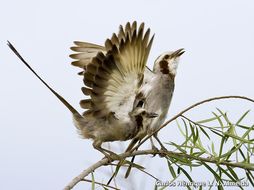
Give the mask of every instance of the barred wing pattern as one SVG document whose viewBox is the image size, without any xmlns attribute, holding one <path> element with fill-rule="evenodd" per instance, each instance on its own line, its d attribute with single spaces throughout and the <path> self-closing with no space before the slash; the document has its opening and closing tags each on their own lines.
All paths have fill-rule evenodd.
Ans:
<svg viewBox="0 0 254 190">
<path fill-rule="evenodd" d="M 80 103 L 81 107 L 88 110 L 84 112 L 85 117 L 91 115 L 97 118 L 107 117 L 113 114 L 116 118 L 121 119 L 128 118 L 128 114 L 133 110 L 133 103 L 140 87 L 143 81 L 144 72 L 146 63 L 150 50 L 154 36 L 149 40 L 150 30 L 149 28 L 144 33 L 144 22 L 137 29 L 137 23 L 133 22 L 131 26 L 130 22 L 126 24 L 125 29 L 121 26 L 120 27 L 118 35 L 114 33 L 111 39 L 107 39 L 105 43 L 105 48 L 103 47 L 99 53 L 89 63 L 84 65 L 84 83 L 86 87 L 82 88 L 83 93 L 90 96 L 90 99 L 82 100 Z M 72 57 L 77 59 L 83 53 L 71 55 Z M 77 61 L 81 61 L 81 59 Z"/>
<path fill-rule="evenodd" d="M 72 50 L 79 53 L 71 54 L 70 56 L 71 58 L 76 59 L 76 60 L 71 63 L 74 67 L 75 66 L 79 67 L 83 69 L 84 68 L 91 62 L 93 57 L 95 57 L 98 53 L 99 52 L 104 52 L 102 53 L 106 54 L 106 49 L 102 46 L 99 45 L 86 42 L 75 41 L 74 43 L 76 46 L 71 47 L 71 51 Z"/>
</svg>

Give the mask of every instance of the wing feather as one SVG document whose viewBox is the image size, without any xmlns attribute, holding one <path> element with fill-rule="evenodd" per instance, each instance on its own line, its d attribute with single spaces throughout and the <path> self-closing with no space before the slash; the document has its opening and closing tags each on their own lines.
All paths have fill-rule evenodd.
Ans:
<svg viewBox="0 0 254 190">
<path fill-rule="evenodd" d="M 124 27 L 120 24 L 118 34 L 113 33 L 111 39 L 106 39 L 104 47 L 98 45 L 85 42 L 74 42 L 76 46 L 70 49 L 78 53 L 70 55 L 73 59 L 78 59 L 72 63 L 75 66 L 83 67 L 85 69 L 84 74 L 84 78 L 83 80 L 86 87 L 82 87 L 82 91 L 85 95 L 89 95 L 91 99 L 81 100 L 80 104 L 81 108 L 89 109 L 82 114 L 86 116 L 93 116 L 97 118 L 107 117 L 110 114 L 114 113 L 117 118 L 122 119 L 127 116 L 132 109 L 135 98 L 143 81 L 146 63 L 150 50 L 154 36 L 150 37 L 150 29 L 144 30 L 144 23 L 141 23 L 138 28 L 135 20 L 131 25 L 129 22 Z"/>
<path fill-rule="evenodd" d="M 74 44 L 77 45 L 70 48 L 70 49 L 76 52 L 76 53 L 70 55 L 71 59 L 72 58 L 77 60 L 70 63 L 74 66 L 79 67 L 84 69 L 92 60 L 99 52 L 106 53 L 106 51 L 105 47 L 99 45 L 86 42 L 75 41 Z"/>
</svg>

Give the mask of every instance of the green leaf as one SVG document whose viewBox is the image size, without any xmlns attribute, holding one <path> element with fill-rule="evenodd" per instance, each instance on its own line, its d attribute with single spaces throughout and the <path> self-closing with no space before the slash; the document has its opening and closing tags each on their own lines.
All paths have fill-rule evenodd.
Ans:
<svg viewBox="0 0 254 190">
<path fill-rule="evenodd" d="M 214 143 L 212 141 L 211 149 L 212 147 L 212 152 L 215 157 L 217 157 L 217 154 L 214 147 Z"/>
<path fill-rule="evenodd" d="M 208 139 L 210 140 L 210 137 L 207 133 L 203 128 L 199 126 L 199 127 L 203 134 L 205 134 Z"/>
<path fill-rule="evenodd" d="M 222 117 L 220 116 L 216 116 L 211 118 L 198 121 L 195 123 L 203 124 L 201 123 L 206 123 L 216 120 L 218 120 L 218 117 Z"/>
<path fill-rule="evenodd" d="M 214 176 L 217 182 L 219 182 L 219 186 L 221 186 L 222 182 L 222 180 L 218 175 L 209 165 L 204 162 L 201 163 L 214 175 Z"/>
<path fill-rule="evenodd" d="M 233 146 L 230 150 L 222 155 L 221 154 L 221 158 L 226 157 L 227 157 L 226 160 L 228 160 L 231 155 L 239 149 L 241 145 L 239 143 L 237 146 Z"/>
<path fill-rule="evenodd" d="M 246 116 L 250 111 L 251 110 L 247 110 L 236 123 L 236 125 L 240 124 L 240 123 Z"/>
<path fill-rule="evenodd" d="M 192 155 L 196 157 L 199 157 L 205 153 L 205 151 L 200 151 L 202 152 L 194 152 Z"/>
<path fill-rule="evenodd" d="M 251 141 L 238 136 L 233 134 L 229 132 L 224 132 L 223 134 L 226 136 L 228 136 L 232 138 L 232 139 L 236 139 L 240 141 L 245 143 L 254 144 L 254 142 Z M 234 143 L 235 147 L 237 143 L 235 141 Z"/>
<path fill-rule="evenodd" d="M 191 129 L 191 131 L 193 138 L 193 143 L 195 146 L 195 143 L 197 139 L 197 137 L 195 133 L 194 128 L 190 122 L 189 121 L 189 125 Z"/>
<path fill-rule="evenodd" d="M 124 161 L 119 161 L 117 165 L 113 174 L 107 183 L 107 186 L 112 180 L 112 179 L 116 177 L 119 171 L 121 166 L 123 165 Z"/>
<path fill-rule="evenodd" d="M 186 158 L 174 155 L 170 155 L 171 159 L 174 158 L 174 162 L 173 160 L 174 163 L 179 163 L 183 165 L 191 166 L 192 164 L 190 160 Z"/>
<path fill-rule="evenodd" d="M 201 141 L 199 137 L 198 140 L 198 144 L 196 145 L 197 147 L 196 148 L 200 149 L 202 151 L 207 152 L 205 153 L 210 154 L 203 146 Z"/>
<path fill-rule="evenodd" d="M 220 159 L 222 154 L 224 142 L 225 142 L 225 137 L 222 137 L 221 140 L 219 154 L 219 159 Z"/>
<path fill-rule="evenodd" d="M 174 170 L 174 169 L 169 161 L 167 160 L 169 170 L 173 178 L 175 179 L 177 176 Z"/>
<path fill-rule="evenodd" d="M 178 166 L 178 172 L 179 174 L 181 170 L 187 178 L 188 178 L 190 182 L 194 182 L 193 181 L 191 177 L 188 173 L 188 172 L 185 171 L 182 167 Z"/>
<path fill-rule="evenodd" d="M 218 165 L 218 169 L 223 173 L 227 175 L 229 178 L 230 179 L 235 182 L 236 182 L 235 178 L 229 173 L 224 169 Z"/>
<path fill-rule="evenodd" d="M 229 171 L 234 177 L 234 178 L 236 181 L 239 180 L 238 176 L 237 175 L 234 171 L 230 166 L 227 166 L 227 168 Z"/>
<path fill-rule="evenodd" d="M 222 129 L 222 132 L 224 130 L 224 126 L 222 120 L 220 119 L 221 115 L 219 117 L 216 113 L 212 112 L 213 114 L 213 116 L 214 114 L 217 119 Z"/>
<path fill-rule="evenodd" d="M 185 150 L 181 148 L 183 146 L 179 145 L 175 144 L 177 143 L 171 142 L 169 143 L 165 143 L 168 144 L 175 146 L 178 150 L 179 150 L 184 153 L 187 153 L 186 150 Z"/>
<path fill-rule="evenodd" d="M 243 139 L 248 136 L 250 132 L 254 129 L 254 125 L 251 126 L 253 127 L 251 127 L 244 133 L 242 137 Z M 250 142 L 252 142 L 251 139 Z"/>
<path fill-rule="evenodd" d="M 221 134 L 220 134 L 216 131 L 212 129 L 211 128 L 211 132 L 212 132 L 221 137 L 225 137 Z"/>
<path fill-rule="evenodd" d="M 195 135 L 196 133 L 196 138 L 194 139 L 194 143 L 195 145 L 198 138 L 199 138 L 199 134 L 198 129 L 199 128 L 195 127 L 196 130 Z"/>
<path fill-rule="evenodd" d="M 244 140 L 237 144 L 238 145 L 234 147 L 229 151 L 221 156 L 221 157 L 225 157 L 228 156 L 228 157 L 233 153 L 237 151 L 242 145 L 244 142 L 248 142 L 250 140 L 245 140 L 247 139 Z M 249 136 L 250 131 L 254 128 L 254 125 L 246 131 L 243 135 L 241 139 L 244 139 L 248 134 Z"/>
<path fill-rule="evenodd" d="M 246 170 L 246 175 L 248 179 L 254 188 L 254 186 L 253 177 L 250 171 L 248 170 Z"/>
<path fill-rule="evenodd" d="M 218 108 L 216 108 L 220 113 L 228 124 L 232 124 L 231 123 L 228 118 L 226 113 L 224 113 Z"/>
<path fill-rule="evenodd" d="M 176 122 L 177 126 L 180 131 L 180 132 L 186 139 L 186 135 L 183 131 L 177 119 Z"/>
<path fill-rule="evenodd" d="M 240 147 L 239 150 L 239 151 L 245 162 L 246 160 L 247 162 L 247 160 L 242 150 L 241 149 Z M 248 153 L 248 152 L 247 151 L 247 153 Z"/>
<path fill-rule="evenodd" d="M 187 145 L 190 140 L 191 140 L 192 136 L 192 134 L 190 134 L 190 137 L 189 135 L 181 145 L 182 146 L 185 148 L 185 153 L 186 151 L 186 147 L 188 147 L 188 145 Z"/>
<path fill-rule="evenodd" d="M 249 126 L 237 124 L 236 126 L 241 128 L 249 130 L 247 129 L 251 128 Z"/>
<path fill-rule="evenodd" d="M 132 166 L 133 167 L 143 170 L 146 168 L 142 166 L 133 162 L 126 160 L 124 160 L 123 164 L 127 164 Z"/>
<path fill-rule="evenodd" d="M 183 123 L 184 123 L 185 131 L 186 136 L 188 136 L 188 128 L 186 123 L 184 119 L 182 119 Z"/>
</svg>

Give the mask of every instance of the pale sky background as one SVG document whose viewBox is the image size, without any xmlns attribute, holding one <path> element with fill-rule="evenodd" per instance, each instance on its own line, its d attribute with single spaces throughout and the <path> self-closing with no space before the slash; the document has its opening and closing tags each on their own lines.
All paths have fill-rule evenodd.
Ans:
<svg viewBox="0 0 254 190">
<path fill-rule="evenodd" d="M 124 24 L 128 21 L 144 22 L 156 35 L 148 62 L 150 66 L 158 55 L 165 51 L 186 48 L 186 53 L 182 56 L 177 75 L 175 92 L 168 117 L 172 116 L 193 103 L 213 96 L 230 95 L 243 95 L 253 98 L 254 94 L 253 84 L 254 60 L 254 3 L 250 0 L 205 1 L 201 0 L 185 1 L 157 0 L 123 1 L 109 0 L 105 1 L 65 0 L 52 1 L 48 0 L 39 1 L 25 0 L 21 1 L 10 0 L 1 2 L 0 11 L 0 84 L 1 88 L 0 99 L 1 110 L 0 115 L 0 189 L 11 190 L 46 190 L 61 189 L 74 177 L 90 165 L 100 159 L 102 155 L 92 148 L 91 141 L 79 138 L 72 123 L 71 114 L 27 69 L 7 47 L 6 41 L 10 40 L 27 60 L 49 84 L 79 110 L 79 100 L 83 98 L 81 90 L 82 78 L 76 75 L 79 70 L 70 65 L 71 60 L 68 56 L 71 52 L 69 48 L 74 40 L 80 40 L 103 44 L 105 39 L 111 36 L 113 32 L 117 32 L 119 24 Z M 239 116 L 245 111 L 253 108 L 253 104 L 244 101 L 233 100 L 229 101 L 221 101 L 203 106 L 188 114 L 194 120 L 202 119 L 210 116 L 212 111 L 217 107 L 230 112 L 231 117 Z M 159 158 L 147 159 L 140 160 L 154 175 L 164 180 L 170 179 L 165 160 Z M 132 189 L 128 184 L 134 184 L 135 189 L 153 189 L 154 180 L 137 171 L 124 183 L 123 189 Z M 173 124 L 161 131 L 160 135 L 164 142 L 177 141 L 179 137 L 175 133 L 177 127 Z M 202 170 L 203 179 L 198 171 L 193 173 L 193 178 L 198 181 L 204 181 L 208 175 L 206 170 Z M 96 172 L 95 177 L 100 181 L 109 179 L 101 172 Z M 90 183 L 81 183 L 75 189 L 89 189 Z M 119 143 L 114 143 L 113 147 L 117 148 Z M 249 115 L 250 123 L 254 121 Z"/>
</svg>

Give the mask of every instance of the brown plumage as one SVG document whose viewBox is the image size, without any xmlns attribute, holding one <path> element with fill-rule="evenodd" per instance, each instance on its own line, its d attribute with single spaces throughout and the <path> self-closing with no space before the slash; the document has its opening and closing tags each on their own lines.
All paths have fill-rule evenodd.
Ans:
<svg viewBox="0 0 254 190">
<path fill-rule="evenodd" d="M 143 22 L 137 30 L 137 23 L 133 21 L 133 24 L 127 23 L 124 30 L 121 25 L 117 36 L 114 32 L 111 39 L 107 39 L 105 43 L 105 48 L 91 43 L 86 44 L 81 42 L 74 42 L 78 46 L 70 48 L 75 51 L 83 51 L 83 53 L 72 54 L 71 57 L 77 59 L 81 62 L 76 64 L 80 66 L 83 64 L 84 72 L 84 84 L 87 86 L 81 90 L 87 95 L 91 95 L 89 100 L 82 100 L 80 104 L 82 108 L 89 109 L 92 114 L 96 117 L 105 117 L 110 113 L 119 111 L 119 105 L 124 104 L 122 101 L 130 98 L 125 96 L 124 89 L 121 89 L 122 86 L 130 86 L 132 92 L 131 96 L 135 95 L 134 89 L 138 89 L 142 83 L 144 70 L 145 68 L 147 58 L 152 44 L 153 36 L 149 42 L 150 28 L 144 33 L 144 24 Z M 88 63 L 83 62 L 85 57 L 91 55 L 86 53 L 90 51 L 94 54 L 94 48 L 98 48 L 103 51 L 97 53 Z M 132 107 L 129 106 L 129 108 L 125 114 L 131 111 Z M 84 48 L 88 48 L 84 52 Z"/>
<path fill-rule="evenodd" d="M 154 119 L 146 120 L 145 128 L 140 130 L 132 141 L 127 149 L 128 152 L 135 144 L 137 142 L 146 135 L 151 133 L 157 129 L 164 121 L 166 117 L 174 91 L 174 85 L 177 68 L 180 56 L 184 53 L 184 49 L 180 49 L 172 52 L 166 52 L 159 56 L 155 61 L 153 70 L 151 70 L 147 67 L 135 76 L 140 78 L 139 83 L 140 88 L 133 99 L 133 108 L 142 106 L 148 112 L 156 113 L 159 115 Z M 144 24 L 142 23 L 137 30 L 137 22 L 131 23 L 133 24 L 127 23 L 124 28 L 120 25 L 118 35 L 113 34 L 111 39 L 106 41 L 105 46 L 100 46 L 97 51 L 106 56 L 107 56 L 107 52 L 115 52 L 120 51 L 124 58 L 122 62 L 128 64 L 127 68 L 116 67 L 121 70 L 132 70 L 132 62 L 136 63 L 140 61 L 146 63 L 149 51 L 143 54 L 138 53 L 145 48 L 150 50 L 150 46 L 144 47 L 144 44 L 151 44 L 152 39 L 149 43 L 150 28 L 144 33 Z M 130 51 L 125 51 L 122 44 L 125 44 L 125 48 L 130 46 Z M 115 92 L 121 94 L 121 90 L 114 88 Z M 114 82 L 115 86 L 121 86 L 121 83 Z M 118 102 L 118 105 L 125 106 L 124 102 Z M 139 64 L 136 67 L 136 69 L 144 68 Z M 86 68 L 91 64 L 83 64 L 84 68 Z M 157 133 L 154 136 L 162 146 L 161 142 L 157 139 Z M 84 52 L 84 56 L 89 57 L 89 55 Z M 139 39 L 142 39 L 142 43 L 139 43 Z M 120 60 L 117 56 L 114 60 Z M 126 76 L 123 71 L 122 76 Z M 136 123 L 140 123 L 139 119 Z M 102 95 L 105 92 L 101 91 Z M 83 62 L 78 64 L 82 65 Z M 76 59 L 78 59 L 77 55 Z M 152 145 L 154 147 L 153 142 Z"/>
<path fill-rule="evenodd" d="M 138 28 L 136 22 L 130 24 L 128 21 L 123 30 L 123 26 L 119 26 L 119 33 L 112 35 L 111 39 L 107 39 L 104 47 L 89 43 L 75 42 L 75 46 L 70 49 L 79 52 L 70 56 L 78 61 L 71 63 L 83 68 L 84 83 L 86 87 L 82 87 L 82 92 L 91 97 L 80 101 L 80 106 L 86 110 L 83 114 L 84 118 L 74 117 L 74 122 L 80 133 L 83 137 L 94 139 L 94 147 L 101 150 L 100 144 L 106 141 L 125 140 L 133 138 L 137 136 L 141 130 L 146 131 L 146 124 L 149 118 L 155 117 L 155 114 L 149 113 L 139 106 L 134 106 L 135 99 L 143 82 L 146 63 L 151 47 L 153 39 L 149 37 L 150 33 L 150 29 L 144 30 L 144 22 Z M 91 57 L 96 48 L 98 48 L 95 56 Z"/>
<path fill-rule="evenodd" d="M 118 34 L 113 34 L 111 39 L 107 39 L 104 46 L 101 46 L 93 44 L 94 50 L 98 47 L 97 52 L 97 56 L 92 58 L 86 51 L 81 51 L 77 54 L 74 54 L 70 57 L 77 59 L 78 65 L 83 65 L 84 70 L 84 84 L 90 88 L 86 89 L 86 94 L 90 95 L 91 101 L 96 105 L 89 110 L 90 115 L 95 110 L 103 109 L 103 112 L 99 112 L 101 117 L 103 117 L 110 113 L 115 113 L 116 115 L 120 113 L 127 113 L 125 106 L 129 110 L 141 105 L 145 107 L 149 111 L 156 113 L 159 112 L 159 117 L 151 120 L 147 131 L 140 132 L 141 136 L 150 133 L 160 126 L 165 119 L 170 104 L 174 89 L 174 80 L 176 73 L 179 57 L 184 53 L 183 48 L 173 52 L 166 52 L 159 56 L 156 60 L 152 71 L 143 65 L 146 63 L 153 39 L 153 36 L 149 42 L 150 29 L 144 30 L 144 22 L 138 28 L 136 22 L 130 23 L 128 22 L 124 27 L 120 25 Z M 132 87 L 127 90 L 129 90 L 134 88 L 139 90 L 133 94 L 130 94 L 122 88 L 123 84 Z M 77 47 L 81 46 L 90 48 L 91 44 L 84 42 L 79 44 L 75 43 Z M 79 60 L 79 57 L 84 57 L 91 60 L 90 63 Z M 101 108 L 95 104 L 100 101 Z M 71 48 L 75 50 L 83 50 L 85 49 Z M 101 78 L 95 78 L 98 74 Z M 120 99 L 118 98 L 121 97 L 121 101 L 114 101 Z M 129 80 L 128 80 L 124 77 L 129 77 Z M 108 107 L 114 108 L 109 110 Z M 129 107 L 132 103 L 133 107 Z M 109 78 L 111 79 L 109 83 Z"/>
</svg>

